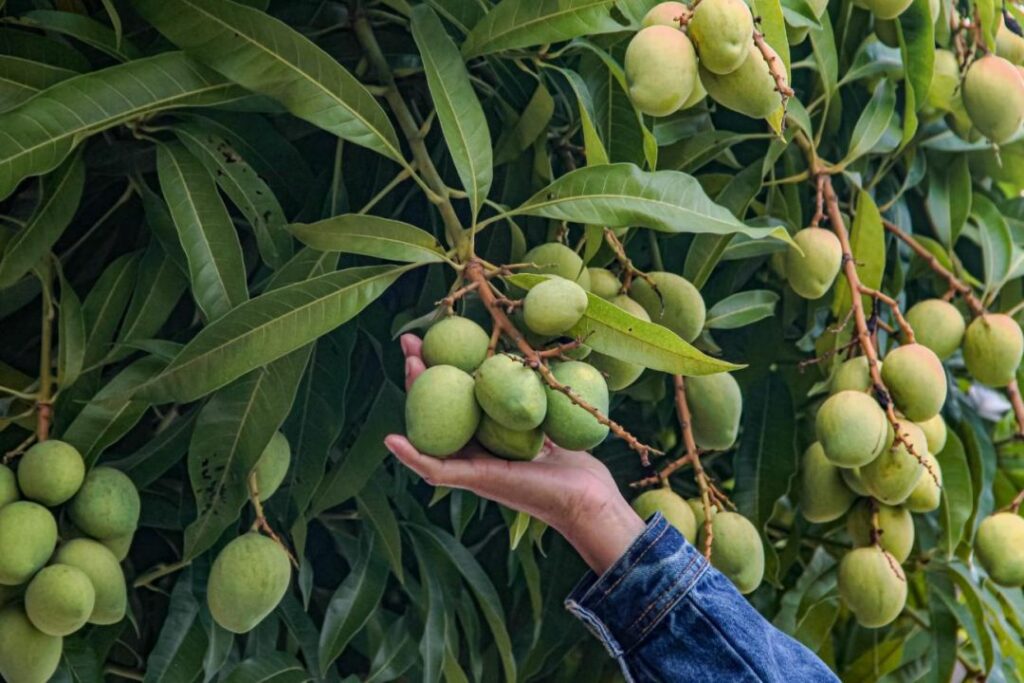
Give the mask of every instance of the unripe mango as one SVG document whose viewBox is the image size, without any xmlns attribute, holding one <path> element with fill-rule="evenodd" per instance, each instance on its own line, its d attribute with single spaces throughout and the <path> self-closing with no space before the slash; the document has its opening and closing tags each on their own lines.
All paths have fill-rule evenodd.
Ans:
<svg viewBox="0 0 1024 683">
<path fill-rule="evenodd" d="M 963 103 L 973 125 L 983 135 L 997 145 L 1006 142 L 1019 130 L 1024 122 L 1024 78 L 1016 67 L 1006 59 L 993 55 L 987 55 L 975 61 L 968 67 L 962 83 Z"/>
<path fill-rule="evenodd" d="M 835 371 L 830 381 L 830 393 L 834 394 L 844 391 L 851 391 L 868 392 L 872 387 L 872 380 L 869 368 L 869 362 L 866 356 L 858 356 L 842 362 Z M 883 364 L 879 362 L 879 369 Z"/>
<path fill-rule="evenodd" d="M 437 457 L 444 457 L 456 453 L 471 439 L 479 424 L 481 411 L 474 394 L 474 380 L 470 375 L 455 367 L 446 365 L 429 367 L 416 380 L 408 391 L 405 410 L 407 433 L 409 440 L 420 452 Z"/>
<path fill-rule="evenodd" d="M 905 444 L 901 442 L 894 448 L 887 448 L 874 460 L 860 469 L 860 473 L 866 486 L 873 496 L 883 503 L 890 505 L 899 505 L 905 501 L 914 489 L 922 475 L 927 476 L 920 461 L 908 451 Z M 922 457 L 927 451 L 927 442 L 923 432 L 913 422 L 901 421 L 900 430 L 911 443 L 916 454 Z"/>
<path fill-rule="evenodd" d="M 963 140 L 972 143 L 981 140 L 981 134 L 974 125 L 964 105 L 962 88 L 958 81 L 958 86 L 950 103 L 950 107 L 949 111 L 945 117 L 945 121 L 954 134 Z"/>
<path fill-rule="evenodd" d="M 874 14 L 875 18 L 884 20 L 896 18 L 906 10 L 911 5 L 913 0 L 861 0 L 863 6 Z"/>
<path fill-rule="evenodd" d="M 1008 28 L 1002 15 L 1000 13 L 999 22 L 999 26 L 996 33 L 996 54 L 1015 65 L 1020 65 L 1024 64 L 1024 37 L 1016 34 Z"/>
<path fill-rule="evenodd" d="M 753 20 L 749 7 L 741 0 L 704 0 L 696 6 L 688 26 L 688 32 L 698 52 L 701 66 L 714 74 L 725 75 L 737 70 L 748 56 L 753 34 Z"/>
<path fill-rule="evenodd" d="M 934 352 L 920 344 L 905 344 L 889 352 L 881 371 L 881 376 L 893 399 L 897 408 L 911 421 L 924 421 L 938 414 L 944 404 L 947 393 L 946 375 L 942 363 Z"/>
<path fill-rule="evenodd" d="M 897 618 L 905 606 L 908 588 L 905 574 L 895 558 L 876 545 L 851 550 L 840 562 L 838 574 L 838 592 L 861 625 L 870 628 L 885 626 Z"/>
<path fill-rule="evenodd" d="M 910 512 L 921 513 L 931 512 L 939 507 L 941 500 L 942 470 L 936 458 L 929 452 L 921 454 L 927 466 L 912 492 L 905 502 L 905 506 Z"/>
<path fill-rule="evenodd" d="M 19 499 L 20 495 L 17 485 L 16 476 L 14 472 L 5 465 L 0 464 L 0 508 Z"/>
<path fill-rule="evenodd" d="M 840 470 L 826 458 L 820 443 L 815 442 L 806 449 L 802 457 L 800 473 L 800 510 L 807 520 L 814 523 L 823 523 L 833 521 L 844 515 L 856 499 L 855 493 L 844 483 Z"/>
<path fill-rule="evenodd" d="M 926 437 L 928 452 L 934 454 L 941 452 L 946 444 L 948 433 L 947 426 L 941 415 L 937 415 L 927 420 L 914 423 L 922 430 Z"/>
<path fill-rule="evenodd" d="M 861 468 L 840 468 L 840 474 L 845 484 L 855 493 L 860 496 L 869 497 L 872 495 L 863 479 Z"/>
<path fill-rule="evenodd" d="M 686 279 L 673 273 L 665 272 L 652 272 L 647 275 L 656 284 L 657 290 L 644 278 L 634 280 L 630 292 L 631 297 L 645 309 L 653 322 L 668 328 L 688 342 L 692 342 L 700 333 L 703 328 L 706 316 L 706 306 L 698 290 Z"/>
<path fill-rule="evenodd" d="M 736 442 L 742 410 L 742 395 L 739 385 L 730 373 L 717 373 L 711 375 L 688 377 L 685 381 L 685 394 L 691 415 L 691 426 L 696 443 L 702 450 L 724 450 L 729 448 Z"/>
<path fill-rule="evenodd" d="M 888 552 L 901 564 L 909 557 L 914 544 L 915 530 L 912 516 L 906 507 L 878 504 L 879 543 L 884 550 Z M 847 529 L 854 547 L 863 547 L 871 545 L 872 514 L 870 501 L 862 498 L 852 509 L 847 519 Z"/>
<path fill-rule="evenodd" d="M 62 650 L 62 638 L 44 634 L 33 625 L 20 606 L 12 605 L 0 611 L 0 677 L 9 683 L 46 683 L 54 675 L 60 662 Z"/>
<path fill-rule="evenodd" d="M 260 457 L 254 469 L 254 474 L 259 495 L 261 501 L 266 501 L 277 491 L 287 474 L 291 460 L 291 450 L 288 440 L 282 432 L 277 431 L 271 438 Z"/>
<path fill-rule="evenodd" d="M 523 262 L 536 265 L 525 269 L 524 272 L 553 275 L 574 281 L 586 290 L 590 289 L 590 275 L 581 258 L 576 252 L 561 243 L 550 242 L 539 245 L 528 251 L 523 258 Z"/>
<path fill-rule="evenodd" d="M 1024 335 L 1014 319 L 1004 314 L 985 314 L 974 319 L 966 329 L 963 344 L 963 355 L 967 369 L 976 380 L 993 387 L 1004 387 L 1014 380 L 1024 354 Z"/>
<path fill-rule="evenodd" d="M 646 521 L 657 512 L 661 512 L 667 522 L 674 527 L 691 543 L 696 542 L 697 532 L 697 524 L 692 509 L 684 499 L 668 488 L 657 488 L 645 492 L 636 497 L 632 502 L 632 506 L 639 516 Z"/>
<path fill-rule="evenodd" d="M 521 360 L 506 354 L 496 354 L 484 362 L 477 371 L 474 391 L 476 399 L 483 411 L 502 426 L 514 430 L 526 430 L 536 428 L 542 423 L 547 410 L 547 400 L 543 383 L 537 372 L 525 365 Z"/>
<path fill-rule="evenodd" d="M 18 483 L 22 493 L 25 497 L 49 507 L 54 507 L 67 501 L 78 491 L 83 482 L 85 474 L 85 465 L 81 455 L 72 445 L 62 441 L 51 439 L 36 444 L 26 451 L 18 465 Z"/>
<path fill-rule="evenodd" d="M 497 456 L 513 460 L 532 460 L 541 450 L 544 440 L 544 432 L 538 428 L 523 430 L 508 429 L 493 419 L 485 413 L 482 417 L 475 436 L 482 446 Z"/>
<path fill-rule="evenodd" d="M 685 110 L 691 108 L 705 99 L 707 95 L 707 92 L 699 78 L 695 78 L 693 90 L 691 94 L 684 103 L 680 109 L 681 110 Z"/>
<path fill-rule="evenodd" d="M 734 512 L 724 511 L 715 514 L 712 523 L 712 531 L 711 564 L 728 578 L 742 594 L 749 594 L 759 586 L 763 578 L 764 570 L 764 550 L 760 536 L 752 523 L 740 514 Z M 698 530 L 698 547 L 702 547 L 706 536 L 702 525 Z"/>
<path fill-rule="evenodd" d="M 938 48 L 935 52 L 934 68 L 927 97 L 927 103 L 929 107 L 943 112 L 947 112 L 952 110 L 960 82 L 960 75 L 959 66 L 956 56 L 952 51 Z"/>
<path fill-rule="evenodd" d="M 589 274 L 591 293 L 604 299 L 609 300 L 619 295 L 622 284 L 617 276 L 608 269 L 592 267 L 587 269 Z M 666 4 L 676 4 L 674 3 L 663 3 Z"/>
<path fill-rule="evenodd" d="M 723 106 L 753 118 L 766 118 L 782 106 L 782 100 L 770 71 L 766 60 L 751 40 L 748 46 L 747 56 L 736 70 L 724 75 L 715 74 L 700 64 L 699 71 L 700 80 L 711 97 Z M 781 59 L 777 53 L 769 46 L 768 51 L 777 60 Z"/>
<path fill-rule="evenodd" d="M 676 28 L 680 27 L 679 18 L 690 11 L 686 5 L 680 2 L 662 2 L 651 8 L 644 17 L 642 21 L 642 26 L 645 27 L 658 25 L 669 26 Z"/>
<path fill-rule="evenodd" d="M 84 627 L 93 612 L 95 600 L 95 590 L 88 576 L 78 568 L 64 564 L 54 564 L 44 568 L 38 572 L 29 584 L 25 594 L 25 610 L 28 617 L 35 627 L 47 635 L 56 636 L 69 635 Z"/>
<path fill-rule="evenodd" d="M 695 522 L 698 529 L 705 523 L 705 513 L 702 499 L 698 497 L 695 498 L 691 498 L 686 501 L 694 515 Z M 712 519 L 718 511 L 713 506 L 710 509 Z"/>
<path fill-rule="evenodd" d="M 894 20 L 876 19 L 874 26 L 875 33 L 880 42 L 889 47 L 895 48 L 899 49 L 899 38 L 897 30 L 898 21 Z"/>
<path fill-rule="evenodd" d="M 856 467 L 864 465 L 876 459 L 888 443 L 888 424 L 885 414 L 874 399 L 866 393 L 855 391 L 842 391 L 829 397 L 819 408 L 815 421 L 817 437 L 828 460 L 838 467 Z"/>
<path fill-rule="evenodd" d="M 526 325 L 534 332 L 541 335 L 561 335 L 579 322 L 587 308 L 588 300 L 586 291 L 574 281 L 558 277 L 553 277 L 534 286 L 527 294 L 523 302 L 523 312 Z"/>
<path fill-rule="evenodd" d="M 644 366 L 593 351 L 588 360 L 591 364 L 605 375 L 609 390 L 614 391 L 619 391 L 633 384 L 643 374 Z M 627 295 L 617 295 L 609 301 L 636 318 L 649 322 L 650 318 L 645 309 Z"/>
<path fill-rule="evenodd" d="M 82 486 L 71 502 L 69 510 L 72 521 L 83 531 L 93 538 L 104 539 L 119 537 L 133 533 L 138 525 L 141 507 L 138 491 L 129 477 L 119 470 L 109 467 L 97 467 L 88 473 Z"/>
<path fill-rule="evenodd" d="M 798 231 L 792 238 L 800 250 L 792 245 L 788 246 L 786 254 L 786 268 L 787 280 L 794 291 L 803 298 L 813 300 L 822 297 L 831 287 L 839 271 L 842 260 L 842 250 L 839 240 L 832 231 L 816 227 L 811 227 Z"/>
<path fill-rule="evenodd" d="M 124 618 L 127 607 L 127 590 L 124 575 L 117 559 L 107 547 L 91 539 L 80 538 L 71 540 L 61 545 L 54 557 L 54 562 L 75 567 L 87 575 L 93 587 L 95 594 L 94 606 L 88 622 L 93 624 L 106 625 L 118 623 Z"/>
<path fill-rule="evenodd" d="M 569 450 L 584 450 L 592 448 L 602 442 L 608 434 L 609 429 L 563 393 L 546 386 L 548 408 L 542 429 L 555 444 Z M 609 402 L 608 387 L 601 373 L 588 364 L 580 361 L 570 361 L 557 364 L 552 369 L 553 376 L 561 383 L 567 386 L 584 401 L 607 416 Z"/>
<path fill-rule="evenodd" d="M 639 111 L 652 116 L 666 116 L 680 109 L 692 93 L 697 77 L 697 57 L 690 39 L 678 28 L 661 25 L 655 25 L 641 29 L 630 41 L 625 52 L 624 65 L 630 99 Z"/>
<path fill-rule="evenodd" d="M 471 374 L 486 358 L 489 342 L 489 335 L 477 324 L 467 318 L 456 316 L 450 316 L 434 324 L 424 336 L 421 353 L 426 366 L 449 365 Z"/>
<path fill-rule="evenodd" d="M 217 556 L 211 570 L 207 590 L 207 601 L 212 616 L 219 625 L 233 633 L 247 633 L 254 628 L 275 609 L 287 591 L 291 576 L 291 566 L 286 551 L 273 540 L 254 532 L 249 532 L 228 543 Z"/>
<path fill-rule="evenodd" d="M 53 515 L 44 507 L 36 503 L 27 501 L 18 501 L 9 504 L 0 509 L 0 585 L 17 585 L 28 581 L 49 559 L 56 545 L 57 537 L 57 526 Z"/>
<path fill-rule="evenodd" d="M 988 517 L 979 525 L 974 544 L 974 551 L 979 561 L 989 575 L 997 584 L 1008 587 L 1017 587 L 1024 586 L 1024 549 L 1024 518 L 1011 512 L 1000 512 Z"/>
<path fill-rule="evenodd" d="M 949 357 L 960 347 L 966 327 L 963 317 L 957 308 L 950 303 L 941 299 L 930 299 L 917 303 L 908 310 L 905 316 L 915 334 L 916 342 L 933 351 L 941 361 Z"/>
</svg>

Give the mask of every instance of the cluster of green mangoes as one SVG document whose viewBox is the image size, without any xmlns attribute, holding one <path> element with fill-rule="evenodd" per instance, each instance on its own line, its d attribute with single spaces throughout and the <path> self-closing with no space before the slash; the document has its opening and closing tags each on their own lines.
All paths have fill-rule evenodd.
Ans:
<svg viewBox="0 0 1024 683">
<path fill-rule="evenodd" d="M 214 621 L 232 633 L 245 633 L 253 629 L 274 610 L 283 598 L 289 586 L 291 575 L 290 559 L 286 551 L 277 541 L 253 531 L 232 540 L 219 552 L 212 566 L 207 588 L 207 603 Z M 290 445 L 282 433 L 276 432 L 262 453 L 253 471 L 260 500 L 265 501 L 277 491 L 286 476 L 291 459 Z"/>
<path fill-rule="evenodd" d="M 653 7 L 643 19 L 643 28 L 631 39 L 625 54 L 625 71 L 631 99 L 639 111 L 654 116 L 665 116 L 697 104 L 708 95 L 725 107 L 754 118 L 766 118 L 781 107 L 782 99 L 766 59 L 753 41 L 754 25 L 750 8 L 741 0 L 701 0 L 691 9 L 681 2 L 664 2 Z M 684 29 L 679 19 L 684 16 L 690 17 Z M 769 52 L 778 60 L 778 55 L 768 46 Z"/>
<path fill-rule="evenodd" d="M 127 589 L 120 562 L 127 555 L 140 515 L 140 497 L 133 483 L 125 474 L 111 467 L 96 467 L 87 473 L 82 456 L 73 446 L 57 439 L 34 444 L 18 461 L 16 471 L 0 464 L 0 657 L 0 676 L 10 683 L 41 683 L 51 678 L 60 661 L 64 636 L 74 633 L 87 624 L 115 624 L 124 617 L 127 606 Z"/>
</svg>

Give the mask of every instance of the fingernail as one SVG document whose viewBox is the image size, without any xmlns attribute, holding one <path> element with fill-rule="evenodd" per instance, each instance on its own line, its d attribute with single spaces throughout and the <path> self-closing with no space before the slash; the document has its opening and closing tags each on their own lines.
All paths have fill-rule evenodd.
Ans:
<svg viewBox="0 0 1024 683">
<path fill-rule="evenodd" d="M 397 455 L 395 447 L 392 442 L 396 437 L 396 435 L 388 435 L 384 440 L 384 444 L 388 451 L 392 453 L 392 455 Z"/>
</svg>

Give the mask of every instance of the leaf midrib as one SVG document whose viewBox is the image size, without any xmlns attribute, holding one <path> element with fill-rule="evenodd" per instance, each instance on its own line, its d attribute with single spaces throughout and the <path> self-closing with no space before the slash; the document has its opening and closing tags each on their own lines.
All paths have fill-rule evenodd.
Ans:
<svg viewBox="0 0 1024 683">
<path fill-rule="evenodd" d="M 696 216 L 732 229 L 731 232 L 740 232 L 747 228 L 741 224 L 731 223 L 706 214 L 701 214 L 682 206 L 661 200 L 625 194 L 594 193 L 596 194 L 582 194 L 569 197 L 563 197 L 525 205 L 509 213 L 508 215 L 517 215 L 525 213 L 532 209 L 573 202 L 601 200 L 624 200 L 639 201 L 648 203 L 692 216 Z"/>
<path fill-rule="evenodd" d="M 521 23 L 515 23 L 518 18 L 514 13 L 511 18 L 512 22 L 507 30 L 498 33 L 488 32 L 483 40 L 476 47 L 473 53 L 478 54 L 479 48 L 495 42 L 499 39 L 523 30 L 537 24 L 605 5 L 611 5 L 613 0 L 595 0 L 587 5 L 577 6 L 552 13 L 539 15 Z M 492 19 L 491 26 L 495 23 Z M 486 21 L 486 15 L 482 21 Z"/>
</svg>

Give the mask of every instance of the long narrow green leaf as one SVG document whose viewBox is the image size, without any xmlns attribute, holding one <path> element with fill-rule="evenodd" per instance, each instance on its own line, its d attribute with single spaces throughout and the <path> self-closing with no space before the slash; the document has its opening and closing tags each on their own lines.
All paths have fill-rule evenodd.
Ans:
<svg viewBox="0 0 1024 683">
<path fill-rule="evenodd" d="M 84 300 L 83 311 L 87 335 L 84 360 L 85 366 L 89 367 L 97 363 L 109 353 L 109 348 L 127 308 L 134 288 L 140 259 L 138 252 L 132 252 L 116 259 L 105 270 Z"/>
<path fill-rule="evenodd" d="M 58 336 L 59 345 L 58 366 L 58 386 L 65 387 L 72 385 L 81 373 L 84 362 L 86 342 L 85 321 L 80 300 L 70 283 L 66 280 L 62 269 L 57 269 L 60 285 L 60 304 L 58 316 L 59 331 Z"/>
<path fill-rule="evenodd" d="M 627 28 L 614 19 L 609 11 L 614 0 L 503 0 L 477 23 L 467 37 L 462 49 L 463 55 L 474 56 L 505 50 L 568 40 L 580 36 L 621 31 Z"/>
<path fill-rule="evenodd" d="M 157 166 L 162 191 L 166 200 L 188 262 L 192 292 L 198 305 L 209 320 L 218 318 L 248 299 L 245 268 L 240 243 L 230 217 L 217 191 L 214 178 L 181 143 L 172 142 L 159 145 L 157 149 Z"/>
<path fill-rule="evenodd" d="M 128 61 L 142 57 L 142 53 L 131 43 L 119 38 L 114 30 L 85 15 L 72 12 L 48 10 L 33 10 L 17 18 L 18 22 L 31 27 L 62 34 L 75 39 L 120 61 Z"/>
<path fill-rule="evenodd" d="M 249 96 L 247 92 L 181 53 L 171 52 L 78 76 L 58 83 L 15 109 L 0 115 L 0 199 L 7 197 L 24 178 L 48 172 L 60 164 L 81 141 L 90 135 L 137 117 L 170 108 L 223 103 Z"/>
<path fill-rule="evenodd" d="M 134 5 L 143 17 L 174 43 L 200 61 L 248 89 L 267 95 L 279 101 L 293 114 L 340 137 L 378 152 L 397 161 L 402 159 L 396 134 L 386 114 L 370 93 L 340 64 L 320 48 L 286 24 L 261 11 L 226 0 L 179 0 L 171 4 L 160 0 L 135 0 Z"/>
<path fill-rule="evenodd" d="M 344 214 L 310 224 L 294 224 L 289 227 L 295 236 L 305 244 L 317 250 L 359 254 L 395 261 L 414 263 L 443 262 L 444 256 L 436 239 L 430 233 L 404 222 L 373 216 L 357 214 Z"/>
<path fill-rule="evenodd" d="M 76 71 L 14 56 L 0 54 L 0 112 L 9 110 L 29 99 L 50 86 L 77 75 Z"/>
</svg>

